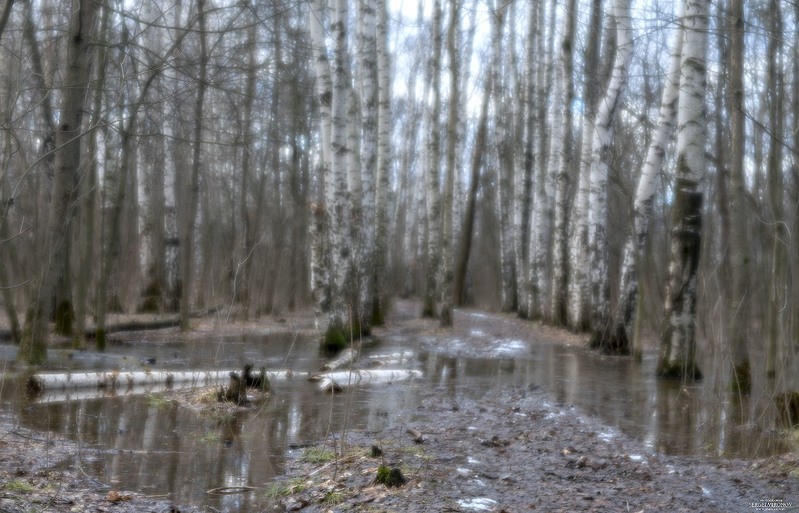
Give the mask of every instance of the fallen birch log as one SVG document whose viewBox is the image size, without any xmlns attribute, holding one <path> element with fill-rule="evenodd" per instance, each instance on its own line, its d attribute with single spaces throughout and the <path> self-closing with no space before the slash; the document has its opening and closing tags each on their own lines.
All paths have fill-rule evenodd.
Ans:
<svg viewBox="0 0 799 513">
<path fill-rule="evenodd" d="M 417 370 L 393 369 L 381 369 L 377 370 L 366 370 L 338 371 L 321 374 L 313 376 L 312 379 L 319 381 L 319 388 L 323 391 L 327 392 L 332 391 L 338 391 L 358 385 L 372 385 L 387 384 L 414 379 L 422 377 L 422 372 Z"/>
<path fill-rule="evenodd" d="M 357 352 L 351 348 L 346 348 L 348 349 L 343 350 L 337 358 L 327 363 L 322 366 L 322 370 L 332 371 L 338 368 L 343 367 L 349 365 L 354 362 L 357 358 Z"/>
<path fill-rule="evenodd" d="M 415 358 L 414 352 L 406 351 L 401 352 L 378 354 L 368 355 L 362 362 L 364 367 L 372 367 L 393 366 L 406 365 Z"/>
<path fill-rule="evenodd" d="M 230 379 L 230 372 L 238 372 L 229 368 L 228 370 L 186 371 L 151 370 L 143 371 L 110 371 L 59 373 L 45 373 L 35 374 L 27 379 L 27 387 L 29 391 L 36 392 L 51 390 L 72 390 L 86 388 L 125 390 L 140 386 L 144 387 L 163 383 L 166 387 L 186 388 L 215 385 L 226 382 Z M 296 373 L 292 371 L 267 371 L 267 375 L 271 381 L 286 379 L 293 376 L 303 376 L 308 373 Z"/>
</svg>

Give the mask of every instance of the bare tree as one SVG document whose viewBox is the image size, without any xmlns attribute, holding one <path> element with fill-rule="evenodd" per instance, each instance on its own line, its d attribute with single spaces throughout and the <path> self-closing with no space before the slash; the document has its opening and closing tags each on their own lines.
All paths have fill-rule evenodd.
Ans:
<svg viewBox="0 0 799 513">
<path fill-rule="evenodd" d="M 673 225 L 670 238 L 671 251 L 665 305 L 665 324 L 662 334 L 657 373 L 660 377 L 690 380 L 701 379 L 702 375 L 696 360 L 696 339 L 695 335 L 697 284 L 697 270 L 699 261 L 703 194 L 700 187 L 705 170 L 705 146 L 706 138 L 705 115 L 707 34 L 709 4 L 708 0 L 688 0 L 683 19 L 684 37 L 681 64 L 681 77 L 677 129 L 677 168 L 672 213 Z"/>
<path fill-rule="evenodd" d="M 751 385 L 751 372 L 747 348 L 749 307 L 748 297 L 750 265 L 747 231 L 745 166 L 746 144 L 744 77 L 745 41 L 743 0 L 730 0 L 728 14 L 730 19 L 728 71 L 730 79 L 727 95 L 727 110 L 729 111 L 731 136 L 729 161 L 730 165 L 730 183 L 731 189 L 729 210 L 733 218 L 730 223 L 730 256 L 732 276 L 732 289 L 729 304 L 731 319 L 730 331 L 733 367 L 734 384 L 740 392 L 748 392 Z"/>
<path fill-rule="evenodd" d="M 625 354 L 629 352 L 629 345 L 626 337 L 618 340 L 613 337 L 610 309 L 610 296 L 607 227 L 608 180 L 611 163 L 616 117 L 621 105 L 622 96 L 628 80 L 628 68 L 632 57 L 633 45 L 629 0 L 614 0 L 614 18 L 616 29 L 616 54 L 611 78 L 605 96 L 599 106 L 594 130 L 593 157 L 590 174 L 589 203 L 589 239 L 591 303 L 591 325 L 592 335 L 591 346 L 601 349 L 606 352 Z"/>
<path fill-rule="evenodd" d="M 452 326 L 453 319 L 454 237 L 454 224 L 453 207 L 458 141 L 459 112 L 460 106 L 459 35 L 460 12 L 459 5 L 460 0 L 449 0 L 449 24 L 447 34 L 447 53 L 449 65 L 450 94 L 448 99 L 447 142 L 445 165 L 445 177 L 443 194 L 442 251 L 441 274 L 441 305 L 439 318 L 442 327 Z"/>
<path fill-rule="evenodd" d="M 642 266 L 654 204 L 657 179 L 662 169 L 670 138 L 674 132 L 679 94 L 680 67 L 683 36 L 681 27 L 675 27 L 668 68 L 664 80 L 660 106 L 656 125 L 638 181 L 634 203 L 633 222 L 633 230 L 625 245 L 621 272 L 619 301 L 615 321 L 615 336 L 619 339 L 626 337 L 632 341 L 632 352 L 636 358 L 640 358 L 642 354 L 641 336 L 638 332 L 639 321 L 636 310 L 640 300 L 639 291 L 639 276 L 643 271 Z M 682 19 L 682 9 L 680 9 L 677 19 Z M 624 335 L 617 332 L 624 329 Z M 682 7 L 685 2 L 679 2 Z"/>
<path fill-rule="evenodd" d="M 441 53 L 441 24 L 442 12 L 440 0 L 433 0 L 432 30 L 431 34 L 433 47 L 430 62 L 429 72 L 431 77 L 430 84 L 431 104 L 428 111 L 428 128 L 429 132 L 428 157 L 426 176 L 427 236 L 427 270 L 424 288 L 422 315 L 426 317 L 432 317 L 436 316 L 435 307 L 438 275 L 441 257 L 440 202 L 439 166 L 440 156 L 440 110 L 441 106 L 440 83 Z"/>
<path fill-rule="evenodd" d="M 68 228 L 74 215 L 72 203 L 77 171 L 80 164 L 83 133 L 83 114 L 86 108 L 85 99 L 90 77 L 89 55 L 96 5 L 92 0 L 74 0 L 70 24 L 66 67 L 61 104 L 60 122 L 56 133 L 54 178 L 53 189 L 42 270 L 38 278 L 38 286 L 26 315 L 26 324 L 18 356 L 29 364 L 39 364 L 47 359 L 47 328 L 49 301 L 56 287 L 59 277 L 66 273 L 64 266 L 67 261 L 65 253 L 69 247 L 66 242 L 69 232 Z"/>
</svg>

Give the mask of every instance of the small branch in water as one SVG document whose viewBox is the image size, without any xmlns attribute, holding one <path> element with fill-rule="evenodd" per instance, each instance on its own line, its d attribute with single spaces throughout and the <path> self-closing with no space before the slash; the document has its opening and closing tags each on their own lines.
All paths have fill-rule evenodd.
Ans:
<svg viewBox="0 0 799 513">
<path fill-rule="evenodd" d="M 418 444 L 424 443 L 425 440 L 423 434 L 419 431 L 413 428 L 407 428 L 406 433 L 410 435 L 413 441 Z"/>
<path fill-rule="evenodd" d="M 234 494 L 245 493 L 256 490 L 256 488 L 251 486 L 227 486 L 225 487 L 214 488 L 207 491 L 206 490 L 206 494 L 213 495 L 227 495 Z"/>
</svg>

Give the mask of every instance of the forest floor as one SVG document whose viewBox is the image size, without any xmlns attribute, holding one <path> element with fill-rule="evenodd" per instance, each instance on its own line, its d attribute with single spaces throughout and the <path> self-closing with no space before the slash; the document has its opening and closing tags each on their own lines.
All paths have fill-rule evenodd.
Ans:
<svg viewBox="0 0 799 513">
<path fill-rule="evenodd" d="M 315 441 L 318 445 L 289 453 L 285 474 L 267 492 L 271 499 L 264 511 L 346 511 L 414 513 L 472 511 L 515 512 L 520 511 L 701 512 L 799 511 L 799 452 L 753 461 L 665 456 L 654 453 L 640 441 L 630 438 L 569 405 L 559 404 L 541 389 L 498 388 L 478 400 L 461 400 L 454 404 L 448 393 L 435 388 L 422 391 L 412 425 L 394 426 L 383 432 L 348 431 L 346 437 Z M 172 504 L 166 497 L 149 497 L 133 492 L 113 489 L 68 464 L 82 448 L 65 439 L 22 429 L 0 419 L 0 513 L 36 511 L 141 513 L 146 512 L 209 512 L 213 509 Z M 484 331 L 502 336 L 521 331 L 542 343 L 583 344 L 583 338 L 502 315 L 459 314 L 454 332 L 438 331 L 434 322 L 415 319 L 413 303 L 399 302 L 385 331 L 432 334 L 436 337 L 454 336 L 478 323 Z M 380 466 L 399 469 L 406 482 L 393 488 L 374 482 Z M 492 350 L 488 344 L 458 349 L 479 356 Z M 200 329 L 228 330 L 224 325 L 205 325 Z M 465 315 L 471 315 L 468 326 L 457 326 Z M 312 450 L 319 458 L 302 457 Z M 249 325 L 232 328 L 246 333 Z"/>
</svg>

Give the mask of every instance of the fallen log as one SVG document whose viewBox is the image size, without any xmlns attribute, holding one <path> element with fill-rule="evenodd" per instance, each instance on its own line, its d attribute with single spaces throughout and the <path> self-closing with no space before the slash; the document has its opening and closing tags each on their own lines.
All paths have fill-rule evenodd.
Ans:
<svg viewBox="0 0 799 513">
<path fill-rule="evenodd" d="M 422 377 L 422 372 L 417 370 L 397 369 L 380 369 L 376 370 L 368 370 L 336 371 L 312 376 L 311 379 L 319 381 L 319 388 L 323 391 L 327 392 L 334 391 L 339 391 L 359 385 L 367 384 L 372 385 L 387 384 L 414 379 Z"/>
<path fill-rule="evenodd" d="M 124 322 L 114 324 L 106 326 L 105 331 L 106 334 L 135 331 L 142 331 L 162 329 L 172 327 L 176 327 L 180 325 L 180 319 L 176 316 L 170 316 L 168 317 L 145 321 L 145 320 Z M 190 318 L 201 318 L 215 313 L 221 310 L 221 306 L 192 312 Z M 13 340 L 11 330 L 0 330 L 0 340 L 7 341 Z M 96 335 L 96 327 L 90 327 L 85 330 L 84 335 L 87 339 L 93 339 Z"/>
<path fill-rule="evenodd" d="M 370 355 L 363 359 L 362 363 L 364 367 L 400 366 L 402 365 L 406 365 L 415 358 L 414 352 L 406 351 L 401 352 L 378 354 Z"/>
<path fill-rule="evenodd" d="M 27 378 L 26 383 L 27 389 L 32 392 L 81 389 L 86 388 L 124 390 L 131 390 L 138 386 L 143 387 L 150 385 L 162 384 L 174 388 L 187 388 L 216 385 L 229 380 L 231 372 L 237 372 L 228 368 L 227 370 L 188 371 L 166 370 L 86 372 L 60 373 L 38 373 Z M 267 371 L 267 376 L 270 381 L 286 379 L 296 375 L 303 376 L 308 373 L 296 373 L 292 371 Z"/>
<path fill-rule="evenodd" d="M 347 348 L 341 352 L 337 358 L 327 363 L 322 366 L 321 370 L 332 371 L 341 367 L 348 366 L 356 360 L 358 355 L 356 351 L 351 348 Z"/>
</svg>

